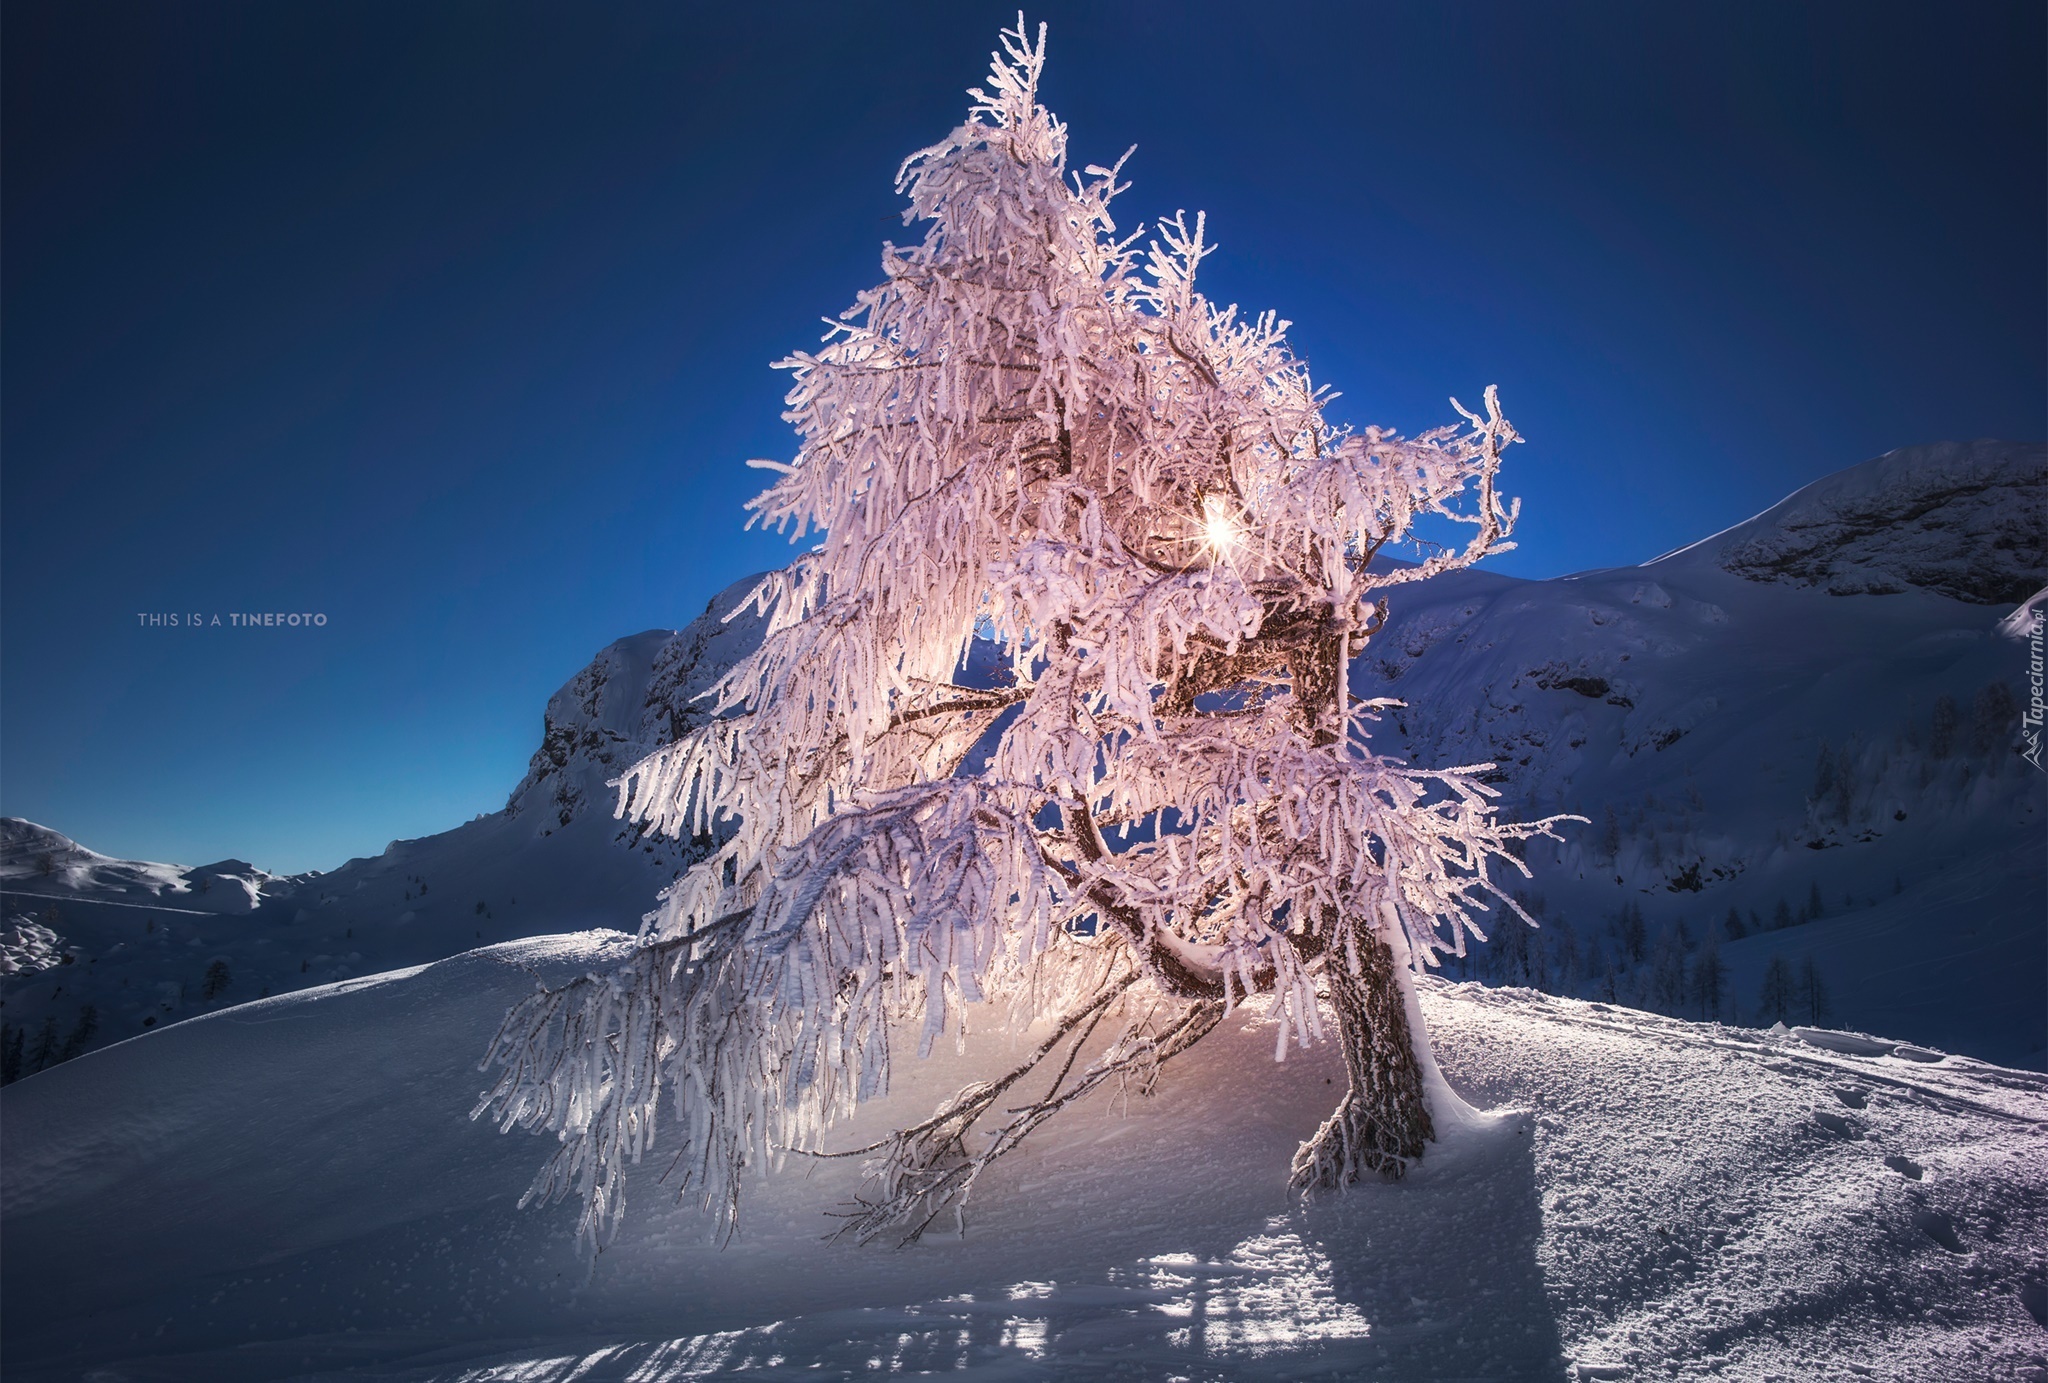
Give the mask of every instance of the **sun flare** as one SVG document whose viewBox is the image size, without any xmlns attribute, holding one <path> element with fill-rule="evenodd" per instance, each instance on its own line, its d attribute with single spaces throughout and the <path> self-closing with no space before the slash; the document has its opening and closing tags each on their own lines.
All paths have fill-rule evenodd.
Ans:
<svg viewBox="0 0 2048 1383">
<path fill-rule="evenodd" d="M 1228 556 L 1242 539 L 1242 531 L 1235 517 L 1228 510 L 1221 496 L 1213 495 L 1204 496 L 1203 542 L 1218 557 Z"/>
</svg>

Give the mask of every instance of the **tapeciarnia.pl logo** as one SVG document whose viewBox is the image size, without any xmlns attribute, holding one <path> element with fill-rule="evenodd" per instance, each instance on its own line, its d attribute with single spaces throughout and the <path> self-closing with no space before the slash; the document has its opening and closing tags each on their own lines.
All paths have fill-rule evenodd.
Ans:
<svg viewBox="0 0 2048 1383">
<path fill-rule="evenodd" d="M 2022 736 L 2026 745 L 2021 755 L 2038 769 L 2044 769 L 2042 758 L 2042 730 L 2044 717 L 2044 666 L 2043 637 L 2044 608 L 2037 606 L 2031 610 L 2027 632 L 2029 659 L 2027 675 L 2030 689 L 2028 704 L 2022 719 Z"/>
</svg>

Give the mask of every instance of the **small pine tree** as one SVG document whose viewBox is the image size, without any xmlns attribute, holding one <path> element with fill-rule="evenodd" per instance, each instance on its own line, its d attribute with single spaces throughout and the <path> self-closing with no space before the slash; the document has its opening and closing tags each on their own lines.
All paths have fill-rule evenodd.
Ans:
<svg viewBox="0 0 2048 1383">
<path fill-rule="evenodd" d="M 1805 920 L 1816 920 L 1824 915 L 1824 903 L 1820 887 L 1816 881 L 1811 884 L 1810 892 L 1805 911 Z"/>
<path fill-rule="evenodd" d="M 1778 902 L 1774 911 L 1771 925 L 1773 930 L 1783 930 L 1795 925 L 1795 919 L 1787 902 L 1782 897 Z"/>
<path fill-rule="evenodd" d="M 1785 1022 L 1792 1016 L 1794 1001 L 1794 979 L 1791 967 L 1782 955 L 1774 955 L 1766 966 L 1758 999 L 1757 1020 L 1759 1024 Z"/>
<path fill-rule="evenodd" d="M 1629 964 L 1639 964 L 1644 959 L 1647 949 L 1647 930 L 1639 904 L 1632 900 L 1625 903 L 1615 923 L 1615 933 L 1620 950 Z"/>
<path fill-rule="evenodd" d="M 98 1019 L 96 1007 L 88 1002 L 83 1008 L 76 1024 L 65 1041 L 58 1060 L 68 1060 L 82 1053 L 97 1031 Z"/>
<path fill-rule="evenodd" d="M 10 1024 L 0 1023 L 0 1085 L 11 1083 L 20 1077 L 24 1056 L 25 1032 L 22 1028 Z"/>
<path fill-rule="evenodd" d="M 1731 905 L 1723 922 L 1723 929 L 1728 941 L 1741 940 L 1746 934 L 1748 930 L 1739 911 Z"/>
<path fill-rule="evenodd" d="M 1723 1004 L 1728 970 L 1719 955 L 1718 946 L 1710 936 L 1693 961 L 1691 977 L 1692 996 L 1704 1018 L 1719 1019 Z"/>
<path fill-rule="evenodd" d="M 1488 949 L 1490 977 L 1498 984 L 1522 987 L 1535 987 L 1536 983 L 1529 929 L 1521 927 L 1503 929 L 1495 935 Z"/>
<path fill-rule="evenodd" d="M 1793 1005 L 1808 1023 L 1818 1024 L 1829 1018 L 1830 1010 L 1827 991 L 1814 958 L 1809 954 L 1802 958 L 1793 997 Z"/>
<path fill-rule="evenodd" d="M 1657 1011 L 1676 1016 L 1683 1011 L 1689 992 L 1689 979 L 1685 950 L 1675 929 L 1665 929 L 1660 936 L 1650 978 L 1650 994 Z"/>
<path fill-rule="evenodd" d="M 1936 699 L 1932 712 L 1928 752 L 1936 759 L 1947 758 L 1955 749 L 1960 716 L 1958 705 L 1953 697 L 1945 693 Z"/>
<path fill-rule="evenodd" d="M 30 1070 L 40 1071 L 50 1064 L 59 1051 L 58 1026 L 55 1016 L 48 1016 L 38 1031 L 36 1042 L 27 1057 Z"/>
<path fill-rule="evenodd" d="M 1749 934 L 1760 934 L 1765 930 L 1762 921 L 1756 910 L 1752 907 L 1747 916 Z"/>
<path fill-rule="evenodd" d="M 232 980 L 230 968 L 226 960 L 217 958 L 210 964 L 205 972 L 202 983 L 202 996 L 204 1000 L 210 1002 L 216 999 L 231 986 Z"/>
<path fill-rule="evenodd" d="M 1993 680 L 1980 689 L 1974 701 L 1971 730 L 1971 749 L 1981 755 L 1990 755 L 2010 744 L 2020 719 L 2020 704 L 2009 686 L 2003 680 Z"/>
<path fill-rule="evenodd" d="M 1823 739 L 1820 744 L 1816 759 L 1811 799 L 1816 806 L 1825 803 L 1833 793 L 1835 782 L 1835 760 L 1833 751 L 1827 740 Z"/>
<path fill-rule="evenodd" d="M 1858 782 L 1856 764 L 1850 745 L 1844 745 L 1839 753 L 1833 777 L 1831 797 L 1832 813 L 1837 820 L 1845 824 L 1850 820 Z"/>
</svg>

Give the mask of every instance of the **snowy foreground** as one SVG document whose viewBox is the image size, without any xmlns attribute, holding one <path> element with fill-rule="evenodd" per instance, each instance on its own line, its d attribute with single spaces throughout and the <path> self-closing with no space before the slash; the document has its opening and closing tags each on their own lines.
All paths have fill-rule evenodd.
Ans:
<svg viewBox="0 0 2048 1383">
<path fill-rule="evenodd" d="M 983 1182 L 963 1239 L 943 1234 L 904 1251 L 819 1241 L 859 1177 L 851 1159 L 794 1166 L 753 1187 L 741 1238 L 719 1251 L 657 1184 L 666 1156 L 642 1167 L 621 1239 L 589 1274 L 569 1236 L 572 1208 L 513 1209 L 545 1145 L 465 1118 L 483 1079 L 473 1062 L 507 1004 L 532 984 L 602 964 L 626 938 L 587 933 L 497 946 L 424 967 L 248 1004 L 98 1051 L 21 1081 L 3 1093 L 5 1367 L 9 1380 L 349 1377 L 648 1382 L 744 1371 L 767 1379 L 942 1371 L 978 1378 L 1437 1378 L 2048 1379 L 2048 1078 L 1887 1043 L 1705 1026 L 1520 991 L 1431 988 L 1423 1000 L 1445 1075 L 1486 1117 L 1462 1119 L 1406 1185 L 1371 1185 L 1300 1208 L 1282 1188 L 1287 1157 L 1329 1108 L 1342 1065 L 1328 1048 L 1272 1065 L 1272 1029 L 1253 1013 L 1233 1020 L 1168 1072 L 1158 1095 L 1073 1110 Z M 843 1133 L 846 1146 L 890 1116 L 925 1110 L 964 1081 L 968 1064 L 950 1055 L 900 1070 L 897 1094 Z"/>
</svg>

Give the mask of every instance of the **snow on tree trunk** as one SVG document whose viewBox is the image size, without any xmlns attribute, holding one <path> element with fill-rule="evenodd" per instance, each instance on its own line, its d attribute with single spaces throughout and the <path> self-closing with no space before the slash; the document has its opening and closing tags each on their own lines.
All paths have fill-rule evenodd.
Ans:
<svg viewBox="0 0 2048 1383">
<path fill-rule="evenodd" d="M 1392 592 L 1506 550 L 1519 507 L 1497 490 L 1502 452 L 1520 440 L 1488 387 L 1482 408 L 1414 438 L 1337 425 L 1278 318 L 1211 303 L 1193 284 L 1210 245 L 1202 216 L 1120 234 L 1110 211 L 1123 162 L 1069 172 L 1066 128 L 1036 101 L 1045 50 L 1019 23 L 961 128 L 905 162 L 898 180 L 923 241 L 883 250 L 884 279 L 841 315 L 819 349 L 784 360 L 798 451 L 750 506 L 755 520 L 813 544 L 748 598 L 768 616 L 762 643 L 711 692 L 709 723 L 622 774 L 618 814 L 654 831 L 718 842 L 644 920 L 641 954 L 617 972 L 535 995 L 511 1013 L 486 1059 L 504 1070 L 475 1112 L 559 1140 L 533 1196 L 579 1192 L 593 1243 L 620 1223 L 624 1168 L 655 1144 L 666 1090 L 691 1190 L 730 1229 L 742 1171 L 795 1154 L 869 1156 L 872 1192 L 850 1213 L 856 1234 L 919 1233 L 948 1205 L 960 1211 L 981 1168 L 1067 1104 L 1103 1086 L 1142 1092 L 1245 997 L 1272 995 L 1280 1052 L 1339 1033 L 1353 1077 L 1342 1108 L 1304 1151 L 1303 1185 L 1401 1172 L 1430 1140 L 1432 1100 L 1450 1099 L 1430 1061 L 1410 973 L 1464 950 L 1495 906 L 1529 922 L 1498 873 L 1527 876 L 1518 847 L 1563 821 L 1500 822 L 1488 764 L 1419 769 L 1372 752 L 1379 703 L 1351 696 L 1346 671 L 1384 625 Z M 860 1102 L 887 1089 L 900 1048 L 966 1041 L 970 1011 L 1029 1035 L 1031 1061 L 869 1150 L 832 1149 L 828 1132 Z M 988 1093 L 1051 1072 L 1049 1093 L 1013 1106 Z M 1469 529 L 1462 547 L 1416 541 L 1422 520 Z M 968 662 L 1000 673 L 961 681 Z"/>
</svg>

